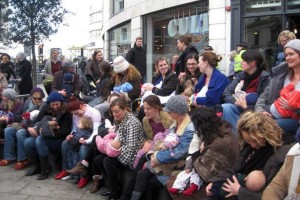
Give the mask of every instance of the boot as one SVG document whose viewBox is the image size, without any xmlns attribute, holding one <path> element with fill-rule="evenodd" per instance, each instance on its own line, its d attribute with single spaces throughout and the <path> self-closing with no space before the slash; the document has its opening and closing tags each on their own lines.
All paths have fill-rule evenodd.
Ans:
<svg viewBox="0 0 300 200">
<path fill-rule="evenodd" d="M 93 182 L 91 187 L 89 191 L 91 192 L 89 193 L 94 193 L 98 191 L 99 190 L 101 186 L 100 182 L 103 178 L 103 175 L 94 175 L 93 178 Z"/>
<path fill-rule="evenodd" d="M 140 200 L 142 196 L 142 193 L 141 192 L 133 191 L 132 193 L 131 200 Z"/>
<path fill-rule="evenodd" d="M 48 178 L 50 171 L 51 173 L 51 168 L 48 162 L 48 156 L 40 156 L 39 159 L 40 157 L 41 167 L 41 173 L 38 175 L 37 180 L 43 180 Z"/>
<path fill-rule="evenodd" d="M 79 174 L 83 176 L 86 176 L 87 174 L 87 167 L 86 167 L 80 162 L 79 161 L 76 165 L 76 166 L 69 170 L 66 170 L 67 173 L 72 174 Z"/>
<path fill-rule="evenodd" d="M 40 162 L 38 157 L 36 156 L 32 157 L 30 157 L 31 162 L 32 164 L 30 168 L 26 173 L 25 176 L 31 176 L 37 174 L 41 172 Z"/>
</svg>

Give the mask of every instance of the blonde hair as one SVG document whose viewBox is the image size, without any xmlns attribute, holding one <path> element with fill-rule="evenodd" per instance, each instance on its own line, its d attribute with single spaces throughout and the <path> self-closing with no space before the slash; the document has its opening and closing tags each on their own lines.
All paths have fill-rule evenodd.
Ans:
<svg viewBox="0 0 300 200">
<path fill-rule="evenodd" d="M 294 33 L 288 30 L 285 30 L 281 32 L 278 37 L 278 44 L 281 45 L 280 38 L 282 36 L 289 39 L 289 40 L 296 39 L 296 37 Z"/>
<path fill-rule="evenodd" d="M 80 128 L 85 129 L 92 129 L 93 127 L 93 122 L 91 118 L 89 117 L 81 117 L 79 120 L 79 125 L 81 122 L 82 127 Z"/>
<path fill-rule="evenodd" d="M 252 111 L 248 111 L 243 114 L 238 121 L 237 126 L 237 130 L 239 137 L 240 148 L 241 147 L 242 147 L 244 143 L 244 138 L 243 140 L 242 132 L 246 132 L 249 136 L 262 146 L 265 144 L 261 144 L 261 139 L 263 138 L 275 149 L 276 149 L 282 145 L 282 139 L 283 131 L 275 121 L 271 118 L 262 114 L 263 113 L 257 113 Z"/>
</svg>

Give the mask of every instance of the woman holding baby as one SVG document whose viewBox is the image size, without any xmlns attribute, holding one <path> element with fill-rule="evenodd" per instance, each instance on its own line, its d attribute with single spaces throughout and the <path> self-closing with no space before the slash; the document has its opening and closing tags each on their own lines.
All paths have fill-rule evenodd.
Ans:
<svg viewBox="0 0 300 200">
<path fill-rule="evenodd" d="M 263 64 L 263 57 L 259 51 L 255 50 L 246 50 L 241 56 L 242 60 L 242 64 L 241 64 L 243 71 L 236 74 L 236 78 L 226 87 L 223 93 L 223 99 L 226 104 L 222 104 L 223 112 L 223 119 L 227 121 L 231 124 L 233 128 L 233 132 L 236 133 L 236 123 L 239 118 L 241 113 L 245 110 L 252 109 L 253 111 L 257 99 L 259 96 L 265 89 L 268 85 L 270 80 L 270 74 L 264 69 Z"/>
</svg>

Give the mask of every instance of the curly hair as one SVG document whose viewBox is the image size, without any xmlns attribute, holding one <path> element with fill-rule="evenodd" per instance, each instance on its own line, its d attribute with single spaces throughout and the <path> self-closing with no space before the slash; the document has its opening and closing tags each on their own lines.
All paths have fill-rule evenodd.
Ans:
<svg viewBox="0 0 300 200">
<path fill-rule="evenodd" d="M 275 150 L 283 144 L 282 139 L 283 131 L 275 121 L 271 118 L 261 113 L 257 113 L 252 111 L 248 111 L 243 114 L 238 121 L 237 126 L 237 130 L 239 138 L 240 148 L 244 145 L 245 141 L 242 135 L 242 131 L 246 133 L 259 144 L 262 146 L 266 145 L 261 142 L 263 138 L 272 146 Z"/>
<path fill-rule="evenodd" d="M 139 71 L 131 64 L 129 64 L 129 66 L 125 73 L 126 74 L 113 72 L 111 78 L 112 83 L 116 84 L 114 85 L 119 85 L 123 83 L 121 82 L 130 82 L 137 79 L 141 79 L 141 75 Z"/>
<path fill-rule="evenodd" d="M 221 127 L 224 128 L 222 127 L 228 128 L 225 130 L 231 130 L 230 124 L 218 117 L 213 110 L 210 109 L 205 107 L 195 108 L 191 113 L 191 117 L 190 117 L 198 136 L 203 138 L 203 142 L 205 142 L 205 145 L 209 145 L 213 140 L 219 137 L 223 137 L 223 136 L 228 134 L 232 134 L 232 132 L 228 131 L 229 132 L 224 131 L 220 131 Z"/>
</svg>

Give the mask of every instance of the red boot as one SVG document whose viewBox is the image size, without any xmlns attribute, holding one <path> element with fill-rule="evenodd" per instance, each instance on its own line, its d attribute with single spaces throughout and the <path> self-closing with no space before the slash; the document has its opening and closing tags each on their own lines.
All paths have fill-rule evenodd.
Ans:
<svg viewBox="0 0 300 200">
<path fill-rule="evenodd" d="M 86 186 L 88 182 L 88 179 L 85 177 L 81 177 L 78 183 L 78 188 L 82 188 Z"/>
<path fill-rule="evenodd" d="M 196 184 L 192 183 L 188 189 L 184 190 L 182 194 L 186 196 L 192 196 L 194 192 L 198 190 L 198 186 Z"/>
<path fill-rule="evenodd" d="M 179 189 L 173 188 L 168 188 L 168 191 L 173 194 L 178 194 L 179 193 Z"/>
<path fill-rule="evenodd" d="M 64 170 L 62 170 L 62 171 L 58 173 L 55 177 L 55 179 L 61 179 L 69 175 L 69 173 L 68 173 Z"/>
</svg>

